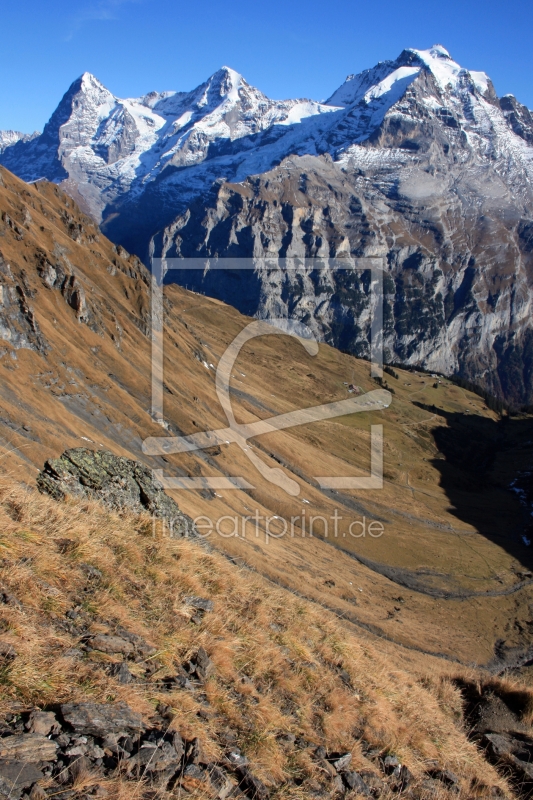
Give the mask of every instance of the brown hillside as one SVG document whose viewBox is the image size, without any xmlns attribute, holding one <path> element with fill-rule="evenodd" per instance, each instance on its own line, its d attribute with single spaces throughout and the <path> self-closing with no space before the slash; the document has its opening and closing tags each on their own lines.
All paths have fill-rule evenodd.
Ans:
<svg viewBox="0 0 533 800">
<path fill-rule="evenodd" d="M 116 515 L 95 502 L 71 501 L 59 504 L 4 477 L 0 482 L 0 513 L 2 560 L 0 711 L 5 720 L 0 748 L 27 736 L 27 746 L 60 746 L 68 753 L 60 765 L 40 764 L 45 774 L 32 787 L 30 797 L 87 800 L 91 798 L 240 798 L 246 800 L 322 798 L 374 796 L 386 800 L 401 796 L 413 800 L 456 798 L 511 798 L 510 790 L 465 735 L 460 691 L 446 678 L 417 679 L 392 664 L 391 659 L 315 605 L 269 585 L 264 579 L 187 540 L 165 538 L 146 515 Z M 150 733 L 167 737 L 152 754 L 141 780 L 137 779 L 128 750 L 113 749 L 112 737 L 90 727 L 83 738 L 53 731 L 52 740 L 25 733 L 31 723 L 30 709 L 46 709 L 65 725 L 64 702 L 98 704 L 88 708 L 127 708 L 139 714 Z M 166 768 L 176 732 L 185 743 L 186 759 L 175 777 Z M 191 605 L 200 599 L 212 604 L 200 619 Z M 355 774 L 364 782 L 364 793 L 346 789 Z M 189 672 L 204 648 L 204 669 Z M 512 694 L 512 686 L 498 683 L 497 690 Z M 341 755 L 350 768 L 334 768 Z M 0 777 L 6 766 L 0 758 Z"/>
<path fill-rule="evenodd" d="M 57 187 L 41 182 L 29 187 L 2 169 L 0 192 L 0 279 L 2 286 L 0 369 L 0 430 L 5 450 L 3 470 L 31 485 L 44 461 L 73 446 L 101 447 L 141 460 L 171 476 L 245 475 L 255 489 L 235 491 L 180 491 L 172 494 L 190 517 L 259 516 L 332 516 L 336 510 L 346 521 L 377 520 L 385 527 L 381 538 L 322 535 L 319 521 L 311 539 L 296 526 L 294 537 L 268 538 L 262 522 L 257 531 L 250 524 L 239 537 L 211 536 L 211 543 L 276 582 L 329 608 L 368 637 L 380 636 L 382 648 L 411 668 L 449 671 L 457 663 L 500 667 L 525 664 L 531 641 L 531 556 L 522 539 L 525 529 L 521 506 L 507 487 L 518 471 L 532 462 L 529 418 L 500 420 L 478 397 L 446 381 L 398 370 L 398 378 L 385 376 L 395 395 L 387 411 L 361 413 L 257 437 L 253 444 L 266 465 L 283 468 L 301 487 L 300 496 L 292 498 L 260 476 L 235 444 L 198 453 L 150 458 L 142 454 L 142 440 L 165 433 L 150 418 L 149 276 L 139 260 L 114 247 Z M 165 417 L 172 433 L 191 433 L 227 425 L 215 392 L 214 369 L 226 346 L 248 321 L 231 308 L 171 285 L 165 289 Z M 317 356 L 309 356 L 297 341 L 280 336 L 257 339 L 245 346 L 234 371 L 232 398 L 237 419 L 244 422 L 348 397 L 346 382 L 367 391 L 377 388 L 367 364 L 322 345 Z M 369 425 L 384 424 L 385 478 L 383 490 L 325 492 L 318 489 L 313 475 L 366 475 L 370 468 Z"/>
</svg>

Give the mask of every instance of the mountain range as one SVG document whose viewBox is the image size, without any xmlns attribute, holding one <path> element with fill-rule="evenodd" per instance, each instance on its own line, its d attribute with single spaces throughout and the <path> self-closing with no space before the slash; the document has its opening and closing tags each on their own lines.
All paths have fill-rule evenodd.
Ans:
<svg viewBox="0 0 533 800">
<path fill-rule="evenodd" d="M 40 135 L 29 137 L 11 133 L 0 135 L 0 163 L 28 182 L 45 178 L 61 184 L 114 242 L 139 255 L 148 266 L 153 256 L 216 258 L 231 257 L 324 259 L 370 256 L 382 258 L 385 270 L 385 357 L 389 362 L 421 366 L 433 371 L 462 376 L 517 406 L 533 402 L 533 337 L 531 333 L 533 250 L 533 115 L 510 94 L 499 99 L 486 73 L 462 69 L 441 45 L 425 50 L 405 49 L 398 58 L 352 76 L 323 103 L 307 100 L 272 101 L 226 66 L 192 92 L 154 92 L 137 99 L 119 100 L 88 72 L 72 84 Z M 187 276 L 187 283 L 258 317 L 287 316 L 305 320 L 323 340 L 359 356 L 368 356 L 369 318 L 368 282 L 353 272 L 326 270 L 319 279 L 303 267 L 298 271 L 259 269 L 233 280 L 211 270 Z"/>
</svg>

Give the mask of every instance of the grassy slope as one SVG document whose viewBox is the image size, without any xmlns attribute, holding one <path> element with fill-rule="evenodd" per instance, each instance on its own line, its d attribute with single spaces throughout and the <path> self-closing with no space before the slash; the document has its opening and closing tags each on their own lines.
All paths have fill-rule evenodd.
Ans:
<svg viewBox="0 0 533 800">
<path fill-rule="evenodd" d="M 461 702 L 458 692 L 446 678 L 418 680 L 393 665 L 390 659 L 346 629 L 329 613 L 270 585 L 264 579 L 191 542 L 166 538 L 153 528 L 149 517 L 112 514 L 95 502 L 58 503 L 5 478 L 0 483 L 0 545 L 3 557 L 0 573 L 3 591 L 16 597 L 1 608 L 2 642 L 11 643 L 19 655 L 0 672 L 0 713 L 72 699 L 127 703 L 149 720 L 160 702 L 173 708 L 172 726 L 189 739 L 197 735 L 209 760 L 220 760 L 227 731 L 235 734 L 255 773 L 267 783 L 276 797 L 306 798 L 327 780 L 311 757 L 312 750 L 284 746 L 279 734 L 292 733 L 331 751 L 353 752 L 354 768 L 379 772 L 363 753 L 362 743 L 396 755 L 410 768 L 419 784 L 428 765 L 451 769 L 462 779 L 458 798 L 490 797 L 491 786 L 506 787 L 461 730 Z M 70 651 L 80 645 L 75 626 L 65 629 L 66 611 L 79 611 L 78 621 L 91 633 L 112 632 L 119 625 L 142 636 L 157 648 L 154 672 L 147 678 L 144 663 L 131 665 L 139 680 L 124 687 L 105 672 L 106 662 L 117 659 L 95 651 L 76 661 Z M 165 692 L 156 683 L 195 653 L 203 645 L 217 667 L 203 688 Z M 190 622 L 191 610 L 183 599 L 192 594 L 213 599 L 215 609 L 198 625 Z M 114 778 L 107 786 L 120 798 L 132 797 L 132 788 Z M 88 580 L 85 563 L 102 571 L 101 580 Z M 103 781 L 87 776 L 85 786 Z M 435 797 L 448 797 L 444 787 Z"/>
<path fill-rule="evenodd" d="M 414 669 L 450 670 L 448 663 L 418 656 L 418 649 L 468 663 L 488 663 L 499 638 L 518 648 L 530 643 L 531 587 L 501 596 L 519 582 L 516 573 L 528 563 L 529 551 L 521 545 L 522 514 L 515 498 L 505 489 L 517 468 L 531 461 L 530 420 L 517 420 L 505 429 L 478 397 L 444 381 L 436 389 L 432 378 L 398 370 L 399 380 L 386 376 L 396 395 L 387 412 L 357 415 L 256 438 L 255 444 L 266 463 L 277 467 L 280 461 L 303 489 L 296 500 L 261 479 L 235 445 L 206 453 L 143 460 L 171 475 L 245 475 L 256 488 L 248 492 L 176 492 L 179 505 L 192 516 L 244 515 L 257 509 L 261 515 L 331 515 L 336 507 L 345 519 L 382 519 L 386 531 L 382 538 L 322 540 L 321 536 L 274 540 L 248 529 L 245 538 L 218 538 L 213 544 L 250 565 L 270 579 L 328 607 L 354 625 L 365 626 L 381 635 L 383 647 Z M 65 448 L 87 444 L 142 459 L 141 439 L 162 432 L 150 419 L 150 342 L 147 334 L 149 296 L 146 273 L 136 259 L 116 250 L 56 187 L 44 183 L 29 187 L 1 170 L 0 206 L 18 225 L 22 238 L 8 225 L 0 222 L 0 248 L 17 284 L 27 283 L 37 323 L 51 348 L 46 355 L 3 342 L 0 351 L 0 399 L 5 471 L 30 483 L 46 458 L 60 454 Z M 165 414 L 174 430 L 190 433 L 226 424 L 215 390 L 213 372 L 201 363 L 216 363 L 231 340 L 248 321 L 231 308 L 173 286 L 166 289 Z M 322 345 L 316 358 L 309 357 L 296 341 L 266 337 L 248 344 L 242 352 L 233 381 L 235 409 L 239 422 L 347 397 L 345 382 L 355 382 L 366 391 L 376 388 L 366 364 Z M 369 425 L 385 425 L 385 489 L 331 494 L 319 491 L 313 477 L 320 474 L 363 475 L 369 471 Z M 58 290 L 46 289 L 37 272 L 40 254 L 74 272 L 84 287 L 95 330 L 79 321 Z M 500 592 L 500 596 L 445 597 L 446 593 Z M 442 414 L 416 406 L 437 404 Z M 377 568 L 366 566 L 353 556 L 376 562 Z M 413 649 L 394 648 L 387 640 Z M 384 566 L 396 571 L 384 576 Z"/>
</svg>

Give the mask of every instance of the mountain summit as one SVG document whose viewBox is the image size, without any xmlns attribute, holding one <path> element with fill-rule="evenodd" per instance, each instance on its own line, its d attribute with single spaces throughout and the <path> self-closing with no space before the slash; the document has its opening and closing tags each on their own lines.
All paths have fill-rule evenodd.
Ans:
<svg viewBox="0 0 533 800">
<path fill-rule="evenodd" d="M 106 206 L 122 199 L 131 189 L 136 195 L 170 167 L 187 167 L 204 161 L 224 142 L 248 138 L 277 125 L 290 125 L 330 108 L 315 102 L 304 100 L 273 101 L 247 83 L 241 75 L 228 67 L 222 67 L 205 82 L 190 92 L 153 92 L 141 98 L 120 99 L 107 90 L 95 76 L 87 72 L 71 84 L 40 136 L 30 142 L 14 140 L 12 145 L 6 137 L 1 163 L 24 180 L 44 178 L 58 182 L 66 181 L 65 187 L 74 190 L 83 207 L 98 221 L 105 215 Z"/>
<path fill-rule="evenodd" d="M 478 91 L 484 94 L 492 84 L 485 73 L 465 70 L 452 59 L 448 51 L 442 45 L 435 45 L 427 50 L 405 49 L 395 61 L 381 62 L 374 68 L 355 75 L 348 76 L 345 83 L 328 99 L 327 104 L 347 106 L 357 102 L 369 103 L 373 99 L 392 93 L 391 97 L 398 98 L 423 70 L 429 71 L 443 92 L 457 90 L 460 79 L 469 77 Z"/>
<path fill-rule="evenodd" d="M 369 142 L 389 111 L 423 84 L 425 88 L 422 103 L 430 116 L 440 115 L 445 124 L 467 131 L 471 129 L 500 150 L 510 150 L 511 160 L 519 171 L 530 173 L 532 159 L 521 151 L 512 134 L 524 141 L 533 136 L 533 121 L 529 112 L 512 97 L 499 101 L 487 74 L 463 69 L 440 43 L 427 50 L 405 49 L 395 61 L 380 62 L 373 68 L 350 77 L 323 103 L 307 100 L 272 101 L 231 68 L 224 66 L 191 92 L 153 92 L 141 98 L 120 99 L 107 90 L 96 77 L 86 72 L 70 86 L 41 135 L 29 141 L 4 137 L 0 162 L 27 181 L 44 177 L 57 182 L 65 181 L 85 208 L 98 222 L 112 216 L 148 191 L 151 204 L 164 194 L 166 208 L 178 213 L 219 178 L 240 181 L 253 174 L 265 172 L 289 154 L 314 155 L 329 152 L 336 162 L 353 155 L 353 144 Z M 159 211 L 149 232 L 144 230 L 129 246 L 147 255 L 149 238 L 162 226 Z"/>
</svg>

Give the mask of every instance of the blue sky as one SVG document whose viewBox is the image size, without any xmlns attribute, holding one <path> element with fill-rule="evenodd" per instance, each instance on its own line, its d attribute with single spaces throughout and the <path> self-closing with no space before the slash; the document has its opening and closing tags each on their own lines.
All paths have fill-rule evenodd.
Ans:
<svg viewBox="0 0 533 800">
<path fill-rule="evenodd" d="M 152 90 L 190 90 L 223 65 L 231 66 L 268 95 L 275 98 L 296 97 L 327 98 L 349 74 L 374 65 L 378 61 L 396 57 L 404 47 L 426 48 L 440 42 L 466 68 L 485 71 L 491 76 L 500 95 L 511 92 L 533 109 L 533 1 L 525 0 L 446 0 L 440 3 L 416 0 L 370 2 L 366 0 L 271 0 L 261 3 L 239 0 L 231 2 L 164 0 L 35 0 L 3 1 L 1 14 L 0 87 L 0 129 L 40 130 L 73 80 L 86 70 L 92 72 L 118 97 L 138 96 Z"/>
</svg>

